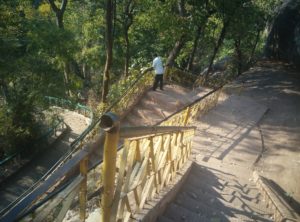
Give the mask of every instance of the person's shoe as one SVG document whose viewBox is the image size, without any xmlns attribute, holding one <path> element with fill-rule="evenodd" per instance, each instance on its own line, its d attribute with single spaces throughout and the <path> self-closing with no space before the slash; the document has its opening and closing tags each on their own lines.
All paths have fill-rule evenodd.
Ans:
<svg viewBox="0 0 300 222">
<path fill-rule="evenodd" d="M 156 89 L 151 89 L 154 91 L 156 91 Z"/>
<path fill-rule="evenodd" d="M 160 90 L 164 91 L 164 89 L 162 87 Z"/>
</svg>

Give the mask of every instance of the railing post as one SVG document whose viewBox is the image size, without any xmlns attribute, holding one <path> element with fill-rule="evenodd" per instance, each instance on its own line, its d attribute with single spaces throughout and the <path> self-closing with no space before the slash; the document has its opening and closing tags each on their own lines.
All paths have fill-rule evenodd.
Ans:
<svg viewBox="0 0 300 222">
<path fill-rule="evenodd" d="M 87 181 L 88 163 L 88 157 L 85 157 L 80 163 L 80 172 L 81 174 L 84 178 L 80 185 L 79 201 L 80 203 L 80 221 L 84 222 L 85 221 L 86 213 L 86 203 L 87 197 L 86 199 L 87 193 Z"/>
<path fill-rule="evenodd" d="M 112 205 L 113 205 L 113 200 L 115 188 L 116 161 L 117 157 L 117 148 L 119 137 L 119 118 L 113 113 L 110 112 L 105 114 L 101 117 L 100 123 L 100 127 L 105 131 L 105 137 L 103 161 L 103 167 L 102 178 L 103 186 L 104 190 L 101 198 L 102 218 L 101 222 L 108 222 L 110 221 Z"/>
<path fill-rule="evenodd" d="M 186 115 L 185 116 L 183 126 L 186 126 L 190 117 L 191 107 L 189 107 L 191 106 L 187 107 Z"/>
</svg>

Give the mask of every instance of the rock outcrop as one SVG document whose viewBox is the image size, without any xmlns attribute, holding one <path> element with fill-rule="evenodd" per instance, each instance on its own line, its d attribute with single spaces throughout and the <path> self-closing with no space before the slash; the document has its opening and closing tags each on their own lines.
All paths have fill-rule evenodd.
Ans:
<svg viewBox="0 0 300 222">
<path fill-rule="evenodd" d="M 269 58 L 278 59 L 286 61 L 295 64 L 300 69 L 300 0 L 285 0 L 278 10 L 277 14 L 271 24 L 270 29 L 269 35 L 267 39 L 265 51 L 265 56 Z"/>
</svg>

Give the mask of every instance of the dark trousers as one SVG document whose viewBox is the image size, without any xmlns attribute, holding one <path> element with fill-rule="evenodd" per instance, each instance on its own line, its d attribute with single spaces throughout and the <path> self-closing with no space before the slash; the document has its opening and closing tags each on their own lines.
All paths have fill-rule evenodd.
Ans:
<svg viewBox="0 0 300 222">
<path fill-rule="evenodd" d="M 162 75 L 157 75 L 156 73 L 155 78 L 153 85 L 153 90 L 156 90 L 157 87 L 160 82 L 160 89 L 163 90 L 163 75 L 161 74 Z"/>
</svg>

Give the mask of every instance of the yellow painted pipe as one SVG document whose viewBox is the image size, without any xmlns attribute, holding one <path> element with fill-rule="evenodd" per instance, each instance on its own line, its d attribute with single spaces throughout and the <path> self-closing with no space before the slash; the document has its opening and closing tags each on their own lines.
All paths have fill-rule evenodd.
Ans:
<svg viewBox="0 0 300 222">
<path fill-rule="evenodd" d="M 117 148 L 119 136 L 119 132 L 117 130 L 115 133 L 111 133 L 107 132 L 106 135 L 104 149 L 103 170 L 102 177 L 104 178 L 102 179 L 104 190 L 101 200 L 102 212 L 102 222 L 109 222 L 110 220 L 111 210 L 113 202 L 114 193 L 115 185 L 116 163 L 117 157 Z"/>
<path fill-rule="evenodd" d="M 113 203 L 115 188 L 116 161 L 117 159 L 117 148 L 119 137 L 119 123 L 118 118 L 114 113 L 110 113 L 103 115 L 100 122 L 100 126 L 106 131 L 105 136 L 104 150 L 103 161 L 102 178 L 103 186 L 104 190 L 101 197 L 101 206 L 102 210 L 101 221 L 104 222 L 109 222 L 111 217 L 111 213 Z"/>
</svg>

